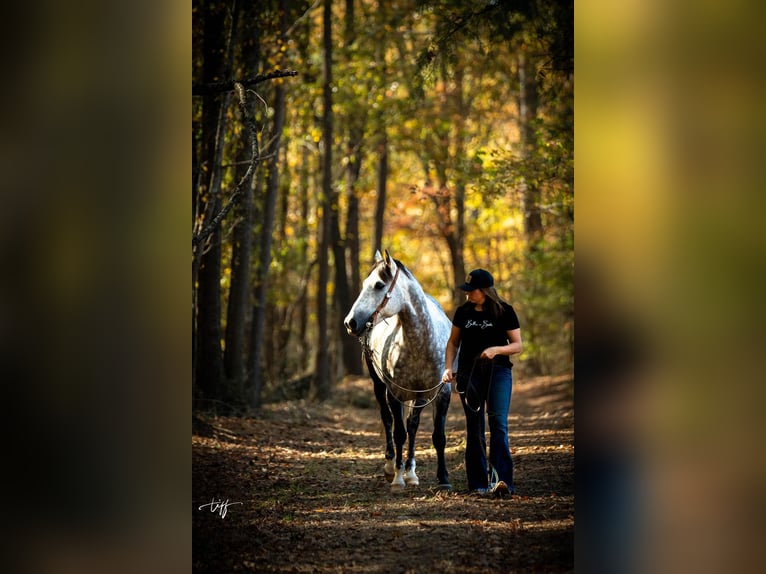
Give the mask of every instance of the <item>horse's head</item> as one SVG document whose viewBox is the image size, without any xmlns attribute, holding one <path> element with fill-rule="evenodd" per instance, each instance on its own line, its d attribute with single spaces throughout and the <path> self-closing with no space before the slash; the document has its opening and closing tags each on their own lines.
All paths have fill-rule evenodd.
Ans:
<svg viewBox="0 0 766 574">
<path fill-rule="evenodd" d="M 361 291 L 343 322 L 349 334 L 360 335 L 364 330 L 368 322 L 378 317 L 385 318 L 397 314 L 402 307 L 402 297 L 399 290 L 395 288 L 400 275 L 400 269 L 397 263 L 386 250 L 383 257 L 378 250 L 375 255 L 375 264 L 369 275 L 363 282 Z"/>
</svg>

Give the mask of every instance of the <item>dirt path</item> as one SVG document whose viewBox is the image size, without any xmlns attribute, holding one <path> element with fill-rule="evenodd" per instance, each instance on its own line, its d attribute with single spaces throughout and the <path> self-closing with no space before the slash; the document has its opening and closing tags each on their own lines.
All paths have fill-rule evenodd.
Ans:
<svg viewBox="0 0 766 574">
<path fill-rule="evenodd" d="M 346 379 L 329 404 L 319 405 L 296 401 L 265 406 L 259 418 L 208 418 L 196 426 L 193 438 L 193 560 L 195 572 L 351 572 L 408 573 L 569 572 L 573 571 L 574 505 L 574 419 L 571 377 L 539 378 L 515 381 L 509 424 L 517 494 L 509 500 L 489 500 L 467 495 L 463 460 L 464 444 L 464 416 L 459 402 L 454 396 L 447 424 L 447 460 L 453 492 L 436 492 L 435 453 L 430 442 L 432 427 L 430 409 L 424 411 L 417 439 L 416 459 L 420 485 L 398 493 L 391 493 L 382 473 L 384 440 L 370 381 L 363 379 Z M 228 506 L 210 504 L 228 500 Z"/>
</svg>

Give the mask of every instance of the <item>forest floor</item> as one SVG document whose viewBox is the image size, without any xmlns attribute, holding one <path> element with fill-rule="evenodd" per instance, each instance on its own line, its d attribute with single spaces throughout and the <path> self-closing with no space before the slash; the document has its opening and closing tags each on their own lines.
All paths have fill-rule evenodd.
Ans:
<svg viewBox="0 0 766 574">
<path fill-rule="evenodd" d="M 572 572 L 574 568 L 574 426 L 573 383 L 571 377 L 541 377 L 515 379 L 508 430 L 515 470 L 516 495 L 508 499 L 486 499 L 467 493 L 464 462 L 464 416 L 458 397 L 453 395 L 447 422 L 447 463 L 453 490 L 448 492 L 437 491 L 435 450 L 431 444 L 432 420 L 429 406 L 424 410 L 416 443 L 416 460 L 420 484 L 392 493 L 383 475 L 384 438 L 370 379 L 347 378 L 335 390 L 332 401 L 314 404 L 303 400 L 266 404 L 256 418 L 196 417 L 192 439 L 193 483 L 193 563 L 195 572 L 303 572 L 428 573 Z"/>
</svg>

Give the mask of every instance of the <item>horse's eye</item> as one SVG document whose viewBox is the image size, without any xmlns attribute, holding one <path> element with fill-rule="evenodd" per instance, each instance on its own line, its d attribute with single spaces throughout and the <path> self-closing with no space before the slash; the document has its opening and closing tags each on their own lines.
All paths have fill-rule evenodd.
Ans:
<svg viewBox="0 0 766 574">
<path fill-rule="evenodd" d="M 385 287 L 385 283 L 378 281 L 374 286 L 375 289 L 377 290 L 381 290 Z"/>
</svg>

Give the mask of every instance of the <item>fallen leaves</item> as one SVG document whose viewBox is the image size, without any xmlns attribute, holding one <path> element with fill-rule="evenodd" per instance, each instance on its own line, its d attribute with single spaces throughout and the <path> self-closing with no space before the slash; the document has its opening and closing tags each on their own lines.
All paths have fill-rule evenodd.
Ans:
<svg viewBox="0 0 766 574">
<path fill-rule="evenodd" d="M 431 418 L 423 415 L 415 444 L 421 485 L 392 493 L 382 474 L 384 442 L 376 409 L 356 406 L 363 403 L 352 394 L 372 392 L 366 380 L 344 382 L 342 394 L 329 403 L 316 405 L 300 401 L 265 406 L 258 418 L 205 418 L 196 427 L 204 430 L 192 437 L 193 463 L 193 509 L 215 496 L 244 503 L 230 508 L 225 518 L 193 511 L 194 571 L 324 572 L 401 571 L 404 563 L 414 572 L 496 572 L 538 570 L 567 573 L 573 570 L 574 497 L 573 430 L 572 406 L 562 399 L 562 380 L 542 378 L 514 387 L 510 436 L 513 448 L 518 496 L 501 501 L 467 496 L 463 462 L 463 413 L 453 405 L 448 418 L 448 466 L 455 491 L 439 491 L 435 482 L 435 451 L 430 444 Z M 546 403 L 546 384 L 555 391 Z M 477 543 L 484 549 L 477 560 Z"/>
</svg>

